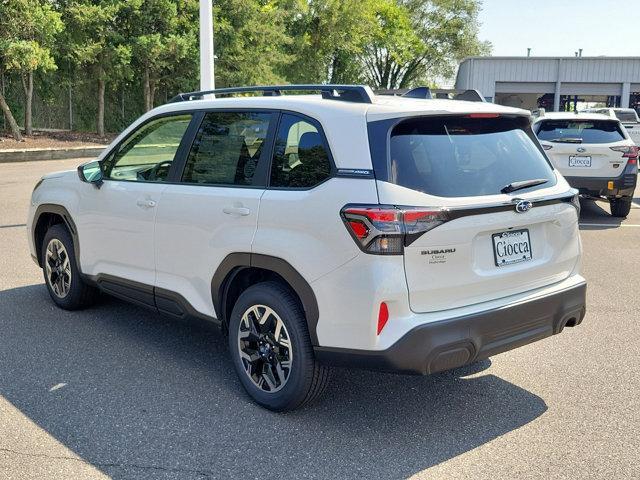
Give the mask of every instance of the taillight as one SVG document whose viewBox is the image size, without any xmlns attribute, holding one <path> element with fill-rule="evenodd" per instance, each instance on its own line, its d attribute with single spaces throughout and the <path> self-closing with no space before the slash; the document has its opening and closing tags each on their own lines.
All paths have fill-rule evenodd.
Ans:
<svg viewBox="0 0 640 480">
<path fill-rule="evenodd" d="M 623 153 L 623 158 L 629 158 L 627 163 L 632 165 L 637 163 L 638 157 L 640 151 L 640 147 L 634 145 L 632 146 L 626 146 L 610 147 L 611 150 Z"/>
<path fill-rule="evenodd" d="M 347 205 L 341 211 L 341 216 L 345 225 L 360 248 L 367 253 L 385 255 L 398 255 L 403 253 L 404 246 L 410 245 L 414 240 L 426 232 L 449 220 L 446 211 L 439 209 L 431 209 L 416 207 L 401 207 L 378 205 Z"/>
</svg>

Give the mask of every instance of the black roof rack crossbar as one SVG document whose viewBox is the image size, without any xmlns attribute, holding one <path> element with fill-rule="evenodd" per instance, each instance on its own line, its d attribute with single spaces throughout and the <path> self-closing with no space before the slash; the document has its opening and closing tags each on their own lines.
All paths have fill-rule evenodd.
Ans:
<svg viewBox="0 0 640 480">
<path fill-rule="evenodd" d="M 176 95 L 170 102 L 178 102 L 198 99 L 202 99 L 204 95 L 230 95 L 242 93 L 250 93 L 261 92 L 265 96 L 278 96 L 285 91 L 316 92 L 320 92 L 323 98 L 359 103 L 373 103 L 373 93 L 369 87 L 361 85 L 316 84 L 301 84 L 299 85 L 284 85 L 262 86 L 237 87 L 223 88 L 211 90 L 189 92 Z"/>
<path fill-rule="evenodd" d="M 426 99 L 430 99 L 434 98 L 439 99 L 445 99 L 460 100 L 476 102 L 486 102 L 486 100 L 478 90 L 467 90 L 463 91 L 455 89 L 431 89 L 428 87 L 424 86 L 411 89 L 396 89 L 376 90 L 375 94 L 382 95 L 387 95 L 400 96 L 409 98 Z"/>
<path fill-rule="evenodd" d="M 417 87 L 410 90 L 406 92 L 401 95 L 403 97 L 423 99 L 432 99 L 433 97 L 432 93 L 430 88 L 426 86 L 420 86 L 422 87 Z"/>
</svg>

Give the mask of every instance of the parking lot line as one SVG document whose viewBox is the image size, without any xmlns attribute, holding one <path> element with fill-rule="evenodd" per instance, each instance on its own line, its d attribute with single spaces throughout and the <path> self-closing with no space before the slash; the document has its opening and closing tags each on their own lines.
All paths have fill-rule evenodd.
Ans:
<svg viewBox="0 0 640 480">
<path fill-rule="evenodd" d="M 640 225 L 632 224 L 620 224 L 620 225 L 605 223 L 579 223 L 580 226 L 586 226 L 607 227 L 640 227 Z"/>
<path fill-rule="evenodd" d="M 0 229 L 9 228 L 15 228 L 22 227 L 26 227 L 26 224 L 11 224 L 7 225 L 0 225 Z"/>
</svg>

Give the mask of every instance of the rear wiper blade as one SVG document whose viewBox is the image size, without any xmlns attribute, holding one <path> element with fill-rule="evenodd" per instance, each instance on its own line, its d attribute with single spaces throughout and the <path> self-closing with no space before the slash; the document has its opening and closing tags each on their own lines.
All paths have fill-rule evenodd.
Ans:
<svg viewBox="0 0 640 480">
<path fill-rule="evenodd" d="M 551 141 L 549 142 L 562 143 L 582 143 L 584 139 L 578 137 L 574 138 L 569 137 L 561 138 L 556 138 L 548 141 Z"/>
<path fill-rule="evenodd" d="M 548 183 L 549 179 L 532 179 L 528 180 L 513 182 L 507 185 L 501 189 L 501 193 L 510 193 L 519 190 Z"/>
</svg>

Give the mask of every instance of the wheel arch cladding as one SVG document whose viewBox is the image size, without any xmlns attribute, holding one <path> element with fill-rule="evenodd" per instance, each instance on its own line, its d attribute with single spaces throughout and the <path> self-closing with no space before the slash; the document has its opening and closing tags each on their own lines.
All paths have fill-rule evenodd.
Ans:
<svg viewBox="0 0 640 480">
<path fill-rule="evenodd" d="M 211 294 L 216 313 L 225 326 L 228 322 L 228 317 L 233 307 L 234 299 L 238 297 L 242 290 L 238 285 L 246 287 L 257 282 L 272 279 L 279 279 L 285 282 L 297 296 L 305 313 L 309 334 L 313 345 L 317 347 L 318 343 L 316 331 L 319 315 L 318 304 L 314 293 L 310 285 L 298 271 L 286 261 L 280 258 L 267 255 L 246 253 L 231 253 L 219 265 L 213 277 L 211 284 Z"/>
<path fill-rule="evenodd" d="M 35 249 L 37 253 L 37 261 L 39 266 L 42 267 L 42 243 L 47 230 L 52 226 L 58 224 L 63 224 L 67 229 L 71 235 L 73 242 L 74 250 L 76 259 L 76 263 L 79 268 L 79 245 L 76 226 L 71 216 L 66 208 L 60 205 L 52 204 L 42 204 L 37 209 L 33 219 L 32 232 Z"/>
</svg>

